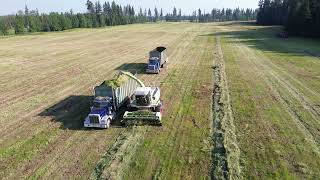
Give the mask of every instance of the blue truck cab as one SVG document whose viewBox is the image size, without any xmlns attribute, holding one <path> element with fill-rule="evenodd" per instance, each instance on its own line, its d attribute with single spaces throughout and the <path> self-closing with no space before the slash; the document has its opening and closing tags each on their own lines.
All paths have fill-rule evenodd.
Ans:
<svg viewBox="0 0 320 180">
<path fill-rule="evenodd" d="M 165 62 L 166 64 L 168 60 L 167 53 L 167 48 L 165 47 L 157 47 L 157 48 L 149 52 L 149 59 L 148 66 L 146 72 L 149 73 L 156 73 L 156 74 L 160 73 L 161 69 L 162 67 L 163 69 Z"/>
<path fill-rule="evenodd" d="M 160 71 L 160 67 L 161 69 L 160 65 L 160 61 L 159 58 L 154 57 L 150 59 L 149 60 L 147 72 L 150 73 L 159 73 Z"/>
<path fill-rule="evenodd" d="M 115 110 L 114 106 L 112 88 L 110 87 L 104 86 L 103 85 L 95 87 L 95 96 L 93 101 L 93 105 L 89 114 L 85 120 L 84 122 L 84 126 L 87 127 L 105 128 L 109 128 L 112 121 L 115 117 Z"/>
</svg>

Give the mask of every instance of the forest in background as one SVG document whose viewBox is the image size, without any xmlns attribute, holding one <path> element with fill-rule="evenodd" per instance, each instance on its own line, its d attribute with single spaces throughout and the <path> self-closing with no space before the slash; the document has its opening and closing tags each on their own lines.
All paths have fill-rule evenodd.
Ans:
<svg viewBox="0 0 320 180">
<path fill-rule="evenodd" d="M 259 9 L 257 17 L 257 24 L 262 25 L 283 25 L 290 34 L 297 35 L 307 36 L 320 37 L 320 0 L 259 0 Z"/>
<path fill-rule="evenodd" d="M 24 11 L 20 10 L 16 15 L 0 16 L 0 35 L 19 34 L 23 34 L 31 32 L 40 32 L 61 31 L 76 28 L 96 28 L 100 27 L 120 25 L 161 21 L 176 22 L 184 21 L 197 22 L 215 22 L 247 20 L 256 20 L 257 11 L 252 9 L 242 9 L 238 8 L 234 9 L 219 9 L 213 8 L 211 12 L 206 12 L 200 9 L 196 10 L 190 15 L 183 15 L 182 10 L 175 7 L 172 11 L 172 13 L 164 14 L 163 9 L 159 9 L 156 7 L 153 9 L 145 9 L 139 8 L 138 12 L 132 5 L 122 6 L 114 2 L 104 2 L 102 5 L 99 1 L 95 2 L 88 0 L 86 3 L 87 13 L 74 13 L 73 11 L 62 13 L 52 12 L 48 14 L 43 13 L 41 14 L 36 10 L 29 10 L 27 6 L 26 6 Z"/>
</svg>

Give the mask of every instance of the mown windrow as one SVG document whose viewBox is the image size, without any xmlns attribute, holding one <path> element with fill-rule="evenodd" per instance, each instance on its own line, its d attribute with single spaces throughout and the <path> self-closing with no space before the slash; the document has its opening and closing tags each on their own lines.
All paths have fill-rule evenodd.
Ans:
<svg viewBox="0 0 320 180">
<path fill-rule="evenodd" d="M 226 77 L 225 66 L 222 52 L 220 43 L 220 39 L 218 36 L 216 39 L 216 51 L 217 55 L 216 62 L 215 66 L 213 67 L 214 71 L 214 79 L 213 102 L 213 141 L 214 145 L 212 153 L 213 165 L 211 175 L 211 179 L 241 179 L 239 161 L 240 151 L 238 147 L 236 142 L 235 127 L 233 123 L 233 117 L 230 102 L 229 92 Z"/>
</svg>

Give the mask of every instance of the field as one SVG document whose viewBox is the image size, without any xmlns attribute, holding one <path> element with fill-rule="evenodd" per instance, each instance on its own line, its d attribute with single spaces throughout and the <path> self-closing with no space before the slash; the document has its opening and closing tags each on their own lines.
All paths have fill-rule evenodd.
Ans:
<svg viewBox="0 0 320 180">
<path fill-rule="evenodd" d="M 320 176 L 320 59 L 318 55 L 320 51 L 320 41 L 309 39 L 294 38 L 282 39 L 275 37 L 280 27 L 263 27 L 255 26 L 251 23 L 227 23 L 203 24 L 181 23 L 160 23 L 156 24 L 130 25 L 99 29 L 80 29 L 66 32 L 48 33 L 0 38 L 0 124 L 0 177 L 7 179 L 44 179 L 51 178 L 62 179 L 66 178 L 95 179 L 206 179 L 213 177 L 232 179 L 264 179 L 268 178 L 315 179 Z M 112 78 L 120 70 L 136 71 L 140 79 L 150 86 L 160 86 L 165 108 L 162 127 L 144 126 L 125 128 L 115 122 L 109 130 L 86 129 L 82 127 L 83 120 L 89 111 L 92 92 L 92 88 L 103 80 Z M 144 73 L 149 50 L 159 45 L 167 46 L 169 50 L 169 63 L 160 75 L 148 75 Z"/>
</svg>

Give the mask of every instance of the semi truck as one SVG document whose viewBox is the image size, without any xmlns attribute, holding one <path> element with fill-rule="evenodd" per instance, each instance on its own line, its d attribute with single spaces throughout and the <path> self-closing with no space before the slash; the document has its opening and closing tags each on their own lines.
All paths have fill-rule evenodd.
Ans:
<svg viewBox="0 0 320 180">
<path fill-rule="evenodd" d="M 109 128 L 112 121 L 116 118 L 118 111 L 122 106 L 126 106 L 129 102 L 130 98 L 136 89 L 140 87 L 146 87 L 136 76 L 129 72 L 125 72 L 121 71 L 115 78 L 104 82 L 100 85 L 94 88 L 94 93 L 93 106 L 91 107 L 91 111 L 84 121 L 84 127 L 105 128 Z"/>
<path fill-rule="evenodd" d="M 149 60 L 146 72 L 148 73 L 159 74 L 161 70 L 168 61 L 167 50 L 167 48 L 165 47 L 158 47 L 153 50 L 149 52 Z"/>
</svg>

